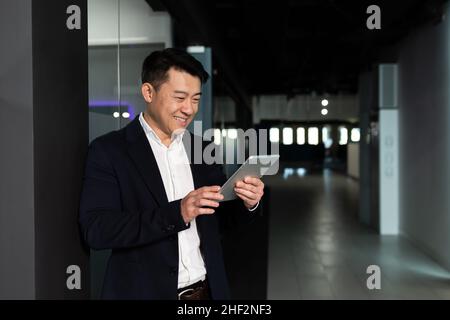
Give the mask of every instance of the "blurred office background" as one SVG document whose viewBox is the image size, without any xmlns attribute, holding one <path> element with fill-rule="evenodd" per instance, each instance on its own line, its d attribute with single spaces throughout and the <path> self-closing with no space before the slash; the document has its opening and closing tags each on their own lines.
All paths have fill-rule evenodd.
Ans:
<svg viewBox="0 0 450 320">
<path fill-rule="evenodd" d="M 4 27 L 14 25 L 20 32 L 15 40 L 5 28 L 0 31 L 2 43 L 12 43 L 11 48 L 2 51 L 0 62 L 0 98 L 1 144 L 6 156 L 1 158 L 0 221 L 0 298 L 98 298 L 109 251 L 93 251 L 82 247 L 75 227 L 78 191 L 87 143 L 100 135 L 124 127 L 146 108 L 140 94 L 140 70 L 143 59 L 152 51 L 170 47 L 183 48 L 201 61 L 212 77 L 204 87 L 200 109 L 196 120 L 202 120 L 203 130 L 215 129 L 214 142 L 223 146 L 225 154 L 236 148 L 236 129 L 267 129 L 270 141 L 278 144 L 281 160 L 279 174 L 263 178 L 266 186 L 262 215 L 254 225 L 229 231 L 223 238 L 228 272 L 233 296 L 237 299 L 450 299 L 450 215 L 449 56 L 450 43 L 447 1 L 380 1 L 381 29 L 369 30 L 366 25 L 370 1 L 279 1 L 275 3 L 228 0 L 110 0 L 56 1 L 52 10 L 46 11 L 35 1 L 3 1 L 0 6 Z M 83 19 L 81 31 L 68 31 L 59 25 L 67 16 L 65 10 L 72 2 L 81 6 Z M 71 263 L 82 267 L 83 287 L 78 293 L 65 288 L 66 269 Z M 369 290 L 367 267 L 378 265 L 381 271 L 381 289 Z M 55 145 L 63 149 L 59 155 L 48 154 Z M 238 165 L 226 165 L 228 176 Z"/>
</svg>

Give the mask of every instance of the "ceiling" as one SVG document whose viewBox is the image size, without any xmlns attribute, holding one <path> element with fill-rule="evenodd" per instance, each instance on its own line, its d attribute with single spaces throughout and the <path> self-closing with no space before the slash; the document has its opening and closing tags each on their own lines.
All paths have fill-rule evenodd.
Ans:
<svg viewBox="0 0 450 320">
<path fill-rule="evenodd" d="M 167 10 L 174 20 L 174 44 L 183 47 L 196 44 L 206 45 L 212 47 L 216 94 L 232 93 L 243 101 L 248 101 L 247 96 L 265 94 L 280 94 L 293 95 L 315 92 L 320 93 L 356 93 L 359 73 L 363 70 L 369 69 L 376 61 L 388 62 L 395 59 L 395 45 L 415 28 L 426 23 L 438 23 L 442 18 L 442 8 L 443 0 L 349 1 L 317 0 L 282 0 L 267 2 L 247 0 L 147 0 L 154 10 Z M 372 4 L 377 4 L 381 9 L 381 30 L 368 30 L 366 26 L 367 7 Z"/>
</svg>

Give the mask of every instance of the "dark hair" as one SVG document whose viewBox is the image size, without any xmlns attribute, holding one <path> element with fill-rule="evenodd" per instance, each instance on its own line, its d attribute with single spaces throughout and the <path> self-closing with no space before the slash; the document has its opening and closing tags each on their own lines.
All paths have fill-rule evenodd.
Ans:
<svg viewBox="0 0 450 320">
<path fill-rule="evenodd" d="M 159 51 L 155 51 L 145 58 L 143 63 L 141 77 L 143 83 L 149 82 L 157 91 L 161 85 L 168 80 L 168 72 L 170 68 L 173 68 L 180 71 L 184 71 L 200 79 L 201 83 L 205 83 L 209 78 L 209 74 L 204 69 L 201 63 L 187 52 L 173 48 L 169 48 Z"/>
</svg>

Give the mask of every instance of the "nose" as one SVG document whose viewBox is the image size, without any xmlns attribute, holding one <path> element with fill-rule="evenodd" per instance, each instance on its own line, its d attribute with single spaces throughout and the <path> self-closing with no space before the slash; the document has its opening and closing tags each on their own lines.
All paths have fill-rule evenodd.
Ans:
<svg viewBox="0 0 450 320">
<path fill-rule="evenodd" d="M 193 114 L 194 112 L 194 108 L 190 101 L 187 98 L 182 105 L 180 111 L 187 116 L 189 116 Z"/>
</svg>

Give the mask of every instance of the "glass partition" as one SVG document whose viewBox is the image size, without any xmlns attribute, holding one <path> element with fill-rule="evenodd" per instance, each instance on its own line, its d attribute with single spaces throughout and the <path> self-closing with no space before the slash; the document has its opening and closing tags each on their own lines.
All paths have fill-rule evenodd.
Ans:
<svg viewBox="0 0 450 320">
<path fill-rule="evenodd" d="M 163 49 L 171 44 L 170 16 L 165 12 L 154 12 L 145 0 L 88 0 L 88 48 L 89 70 L 89 140 L 91 141 L 104 134 L 124 127 L 145 109 L 145 103 L 140 92 L 142 63 L 145 57 L 153 51 Z M 106 263 L 110 253 L 109 249 L 99 251 L 91 251 L 90 265 L 91 291 L 91 298 L 96 300 L 100 297 Z"/>
</svg>

